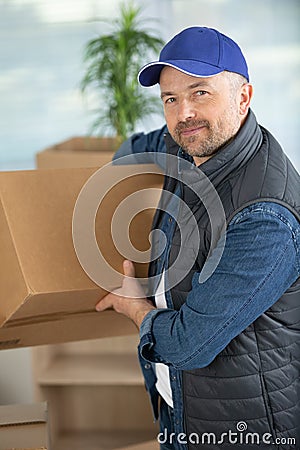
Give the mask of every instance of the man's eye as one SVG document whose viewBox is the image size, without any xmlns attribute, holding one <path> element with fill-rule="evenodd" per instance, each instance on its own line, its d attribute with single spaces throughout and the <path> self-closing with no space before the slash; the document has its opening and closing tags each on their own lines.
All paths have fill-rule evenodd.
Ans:
<svg viewBox="0 0 300 450">
<path fill-rule="evenodd" d="M 198 96 L 202 96 L 206 94 L 208 92 L 201 90 L 198 91 L 197 90 L 195 94 Z"/>
<path fill-rule="evenodd" d="M 175 98 L 173 97 L 169 97 L 171 98 L 167 98 L 165 102 L 166 103 L 171 103 L 175 102 Z"/>
</svg>

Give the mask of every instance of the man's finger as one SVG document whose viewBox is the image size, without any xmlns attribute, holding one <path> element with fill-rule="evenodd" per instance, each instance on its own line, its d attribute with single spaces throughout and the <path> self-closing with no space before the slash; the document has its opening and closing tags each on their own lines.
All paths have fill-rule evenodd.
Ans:
<svg viewBox="0 0 300 450">
<path fill-rule="evenodd" d="M 131 261 L 127 260 L 126 259 L 123 263 L 123 267 L 124 275 L 128 277 L 135 277 L 135 270 L 134 265 Z"/>
<path fill-rule="evenodd" d="M 103 311 L 109 308 L 112 308 L 113 304 L 112 297 L 113 294 L 110 293 L 101 299 L 96 305 L 95 309 L 98 311 Z"/>
</svg>

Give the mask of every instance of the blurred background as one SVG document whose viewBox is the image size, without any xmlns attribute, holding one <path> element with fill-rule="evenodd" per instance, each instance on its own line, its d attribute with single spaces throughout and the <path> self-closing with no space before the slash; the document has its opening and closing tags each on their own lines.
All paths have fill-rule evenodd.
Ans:
<svg viewBox="0 0 300 450">
<path fill-rule="evenodd" d="M 43 149 L 73 136 L 86 135 L 89 131 L 92 120 L 88 98 L 82 96 L 79 86 L 84 72 L 83 63 L 83 50 L 87 41 L 100 33 L 108 32 L 108 25 L 101 20 L 114 18 L 119 12 L 120 0 L 0 0 L 0 170 L 35 169 L 35 154 Z M 299 0 L 246 0 L 139 0 L 135 2 L 143 7 L 143 14 L 148 18 L 153 18 L 152 26 L 166 40 L 187 26 L 197 25 L 213 27 L 230 36 L 240 44 L 248 62 L 251 81 L 254 86 L 254 97 L 252 107 L 260 123 L 271 131 L 282 145 L 296 167 L 300 170 L 300 153 L 298 147 L 300 136 L 299 118 L 300 114 L 300 4 Z M 30 349 L 4 351 L 0 352 L 0 404 L 32 401 Z M 163 124 L 163 117 L 158 115 L 138 125 L 136 131 L 149 131 Z"/>
</svg>

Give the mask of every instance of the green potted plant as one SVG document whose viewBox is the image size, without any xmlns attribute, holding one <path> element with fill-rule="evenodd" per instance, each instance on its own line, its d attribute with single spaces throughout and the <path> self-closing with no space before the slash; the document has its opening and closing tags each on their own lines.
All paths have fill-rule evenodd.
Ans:
<svg viewBox="0 0 300 450">
<path fill-rule="evenodd" d="M 127 3 L 122 3 L 120 7 L 120 16 L 108 23 L 112 30 L 107 34 L 102 34 L 88 41 L 84 49 L 85 72 L 80 84 L 82 92 L 86 94 L 95 93 L 98 107 L 95 112 L 96 118 L 90 131 L 104 137 L 76 137 L 45 150 L 37 154 L 37 167 L 45 168 L 91 166 L 101 165 L 110 161 L 114 151 L 118 148 L 121 143 L 134 132 L 138 122 L 161 110 L 160 101 L 156 96 L 152 96 L 138 85 L 137 75 L 140 68 L 151 56 L 151 52 L 157 54 L 163 45 L 163 40 L 157 35 L 157 31 L 151 31 L 147 26 L 150 19 L 143 19 L 140 8 L 131 1 Z"/>
<path fill-rule="evenodd" d="M 145 27 L 146 20 L 141 18 L 141 8 L 130 2 L 121 4 L 120 17 L 115 19 L 112 23 L 112 29 L 109 34 L 101 35 L 89 41 L 85 48 L 84 58 L 87 65 L 87 69 L 81 84 L 84 93 L 88 88 L 95 89 L 98 94 L 98 103 L 97 117 L 93 125 L 93 129 L 106 134 L 106 130 L 114 132 L 120 143 L 129 137 L 133 133 L 138 122 L 158 110 L 160 104 L 157 97 L 147 95 L 144 90 L 139 87 L 137 80 L 137 73 L 151 52 L 157 53 L 163 44 L 162 39 Z"/>
</svg>

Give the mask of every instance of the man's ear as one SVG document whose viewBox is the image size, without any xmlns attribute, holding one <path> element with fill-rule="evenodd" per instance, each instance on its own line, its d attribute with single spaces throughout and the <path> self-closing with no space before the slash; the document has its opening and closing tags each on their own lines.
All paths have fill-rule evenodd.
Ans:
<svg viewBox="0 0 300 450">
<path fill-rule="evenodd" d="M 249 83 L 245 83 L 241 88 L 240 96 L 239 111 L 240 115 L 244 117 L 245 116 L 246 116 L 250 107 L 251 100 L 253 95 L 253 86 Z"/>
</svg>

